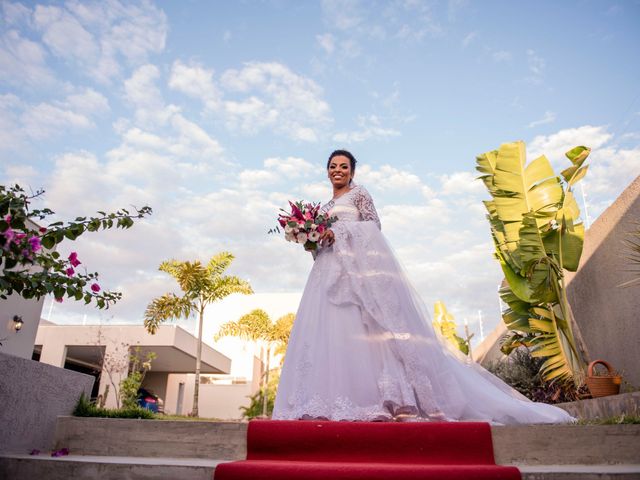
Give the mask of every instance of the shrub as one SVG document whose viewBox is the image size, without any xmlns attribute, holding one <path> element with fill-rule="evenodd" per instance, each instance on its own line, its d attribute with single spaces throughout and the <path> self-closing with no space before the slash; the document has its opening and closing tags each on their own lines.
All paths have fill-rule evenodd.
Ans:
<svg viewBox="0 0 640 480">
<path fill-rule="evenodd" d="M 146 409 L 136 406 L 118 409 L 112 409 L 99 407 L 89 401 L 83 393 L 77 403 L 73 413 L 74 416 L 83 417 L 119 418 L 144 419 L 155 419 L 156 417 L 154 413 Z"/>
<path fill-rule="evenodd" d="M 544 381 L 540 372 L 541 365 L 547 360 L 542 358 L 533 357 L 527 348 L 517 348 L 505 360 L 491 363 L 486 367 L 489 371 L 532 401 L 548 403 L 562 403 L 576 400 L 583 393 L 583 389 L 577 390 L 570 385 Z"/>
</svg>

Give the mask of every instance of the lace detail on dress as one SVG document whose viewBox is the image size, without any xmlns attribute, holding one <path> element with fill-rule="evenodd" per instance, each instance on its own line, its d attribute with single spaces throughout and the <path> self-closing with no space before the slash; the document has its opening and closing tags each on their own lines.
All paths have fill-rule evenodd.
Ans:
<svg viewBox="0 0 640 480">
<path fill-rule="evenodd" d="M 381 228 L 381 223 L 372 199 L 367 190 L 361 186 L 356 186 L 354 189 L 354 193 L 353 200 L 361 215 L 363 221 L 374 221 L 380 230 Z"/>
</svg>

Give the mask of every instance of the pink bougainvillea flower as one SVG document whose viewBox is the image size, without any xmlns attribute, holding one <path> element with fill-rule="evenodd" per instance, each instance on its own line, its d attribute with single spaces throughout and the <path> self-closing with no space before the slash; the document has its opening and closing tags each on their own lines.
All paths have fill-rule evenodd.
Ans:
<svg viewBox="0 0 640 480">
<path fill-rule="evenodd" d="M 72 277 L 75 272 L 74 268 L 72 267 L 68 267 L 66 270 L 66 272 L 67 276 Z"/>
<path fill-rule="evenodd" d="M 101 289 L 101 288 L 97 283 L 93 283 L 91 286 L 91 290 L 96 293 L 100 291 Z"/>
<path fill-rule="evenodd" d="M 63 298 L 59 297 L 55 298 L 55 301 L 59 303 L 62 303 L 63 302 Z"/>
<path fill-rule="evenodd" d="M 35 252 L 39 251 L 41 248 L 41 242 L 40 238 L 36 236 L 31 236 L 28 241 L 30 245 L 32 251 Z"/>
<path fill-rule="evenodd" d="M 7 244 L 9 244 L 13 241 L 14 241 L 16 235 L 14 231 L 9 227 L 4 233 L 3 231 L 3 235 L 5 236 Z"/>
<path fill-rule="evenodd" d="M 40 227 L 39 230 L 40 233 L 45 233 L 47 232 L 47 228 L 45 227 Z"/>
<path fill-rule="evenodd" d="M 68 258 L 70 260 L 69 261 L 73 267 L 76 267 L 81 264 L 77 257 L 77 252 L 71 252 Z"/>
<path fill-rule="evenodd" d="M 12 216 L 9 214 L 7 214 L 4 218 L 5 222 L 10 223 L 12 219 Z"/>
<path fill-rule="evenodd" d="M 15 242 L 18 243 L 22 241 L 26 236 L 26 234 L 24 233 L 15 233 Z"/>
<path fill-rule="evenodd" d="M 69 455 L 69 449 L 67 448 L 62 448 L 51 453 L 52 458 L 53 457 L 57 457 Z"/>
</svg>

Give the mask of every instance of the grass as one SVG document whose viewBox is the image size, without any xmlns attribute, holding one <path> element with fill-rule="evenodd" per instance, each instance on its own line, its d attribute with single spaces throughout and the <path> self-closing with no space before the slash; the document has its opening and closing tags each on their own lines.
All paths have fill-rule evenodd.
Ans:
<svg viewBox="0 0 640 480">
<path fill-rule="evenodd" d="M 582 419 L 577 422 L 577 425 L 609 425 L 632 424 L 640 424 L 640 414 L 623 414 L 619 415 L 610 417 L 591 419 Z"/>
<path fill-rule="evenodd" d="M 229 420 L 224 420 L 216 418 L 208 418 L 188 416 L 184 415 L 166 414 L 156 414 L 154 418 L 158 420 L 173 421 L 206 421 L 210 422 L 231 421 Z"/>
</svg>

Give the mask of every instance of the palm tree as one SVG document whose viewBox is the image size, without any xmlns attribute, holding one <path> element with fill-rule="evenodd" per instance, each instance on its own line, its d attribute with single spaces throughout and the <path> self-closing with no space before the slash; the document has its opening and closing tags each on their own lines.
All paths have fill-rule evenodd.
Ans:
<svg viewBox="0 0 640 480">
<path fill-rule="evenodd" d="M 223 275 L 235 257 L 230 252 L 222 252 L 213 256 L 205 266 L 198 260 L 193 262 L 170 260 L 161 263 L 159 270 L 170 274 L 178 283 L 183 293 L 181 297 L 168 293 L 154 299 L 147 307 L 144 317 L 144 324 L 150 334 L 155 334 L 160 324 L 168 320 L 190 317 L 194 313 L 198 314 L 199 320 L 194 395 L 192 415 L 198 417 L 198 409 L 202 343 L 203 315 L 206 306 L 233 293 L 251 294 L 253 292 L 248 282 L 237 277 Z"/>
<path fill-rule="evenodd" d="M 263 398 L 263 416 L 267 417 L 267 401 L 268 397 L 267 393 L 269 378 L 269 365 L 272 349 L 276 348 L 274 353 L 279 353 L 284 354 L 295 316 L 291 313 L 280 317 L 274 324 L 271 320 L 268 314 L 262 309 L 256 309 L 236 320 L 228 322 L 222 325 L 215 337 L 215 341 L 226 336 L 233 336 L 259 344 L 263 344 L 266 358 L 261 360 L 265 366 L 265 375 L 262 381 L 263 389 L 264 393 Z"/>
</svg>

